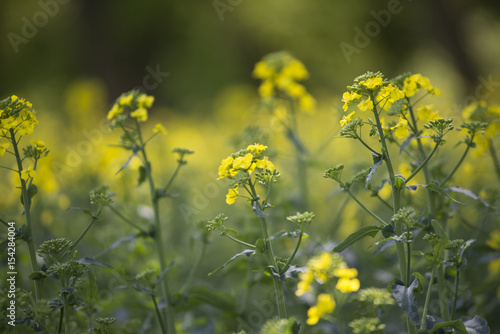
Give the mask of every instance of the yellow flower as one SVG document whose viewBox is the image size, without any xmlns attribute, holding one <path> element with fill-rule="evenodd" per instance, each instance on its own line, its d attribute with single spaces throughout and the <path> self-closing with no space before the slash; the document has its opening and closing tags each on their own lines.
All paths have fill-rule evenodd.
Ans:
<svg viewBox="0 0 500 334">
<path fill-rule="evenodd" d="M 333 262 L 332 254 L 328 252 L 323 252 L 318 256 L 314 257 L 307 262 L 306 267 L 307 268 L 313 271 L 314 274 L 320 281 L 325 282 L 330 278 L 332 274 L 331 269 Z"/>
<path fill-rule="evenodd" d="M 351 117 L 356 113 L 354 111 L 352 112 L 346 116 L 345 114 L 340 121 L 340 125 L 343 126 L 347 125 L 347 123 L 351 121 Z"/>
<path fill-rule="evenodd" d="M 259 95 L 263 98 L 267 98 L 272 96 L 274 91 L 274 87 L 273 83 L 269 80 L 266 80 L 262 82 L 258 89 Z"/>
<path fill-rule="evenodd" d="M 308 311 L 308 315 L 307 324 L 309 325 L 313 325 L 317 324 L 319 320 L 323 315 L 327 314 L 332 313 L 335 307 L 335 302 L 331 295 L 327 294 L 319 294 L 316 305 L 311 307 Z"/>
<path fill-rule="evenodd" d="M 314 279 L 314 276 L 312 272 L 308 270 L 299 274 L 299 282 L 297 285 L 297 289 L 295 293 L 298 297 L 302 296 L 306 292 L 310 291 L 311 287 L 310 286 Z"/>
<path fill-rule="evenodd" d="M 263 159 L 259 160 L 257 160 L 256 165 L 257 168 L 263 168 L 267 169 L 271 171 L 273 171 L 275 168 L 274 164 L 270 161 L 269 162 L 268 157 L 264 157 Z"/>
<path fill-rule="evenodd" d="M 154 134 L 155 133 L 166 134 L 167 132 L 167 131 L 163 126 L 161 123 L 157 123 L 153 129 Z"/>
<path fill-rule="evenodd" d="M 376 77 L 367 79 L 366 81 L 361 81 L 360 84 L 361 85 L 367 88 L 367 89 L 374 90 L 378 88 L 382 85 L 383 79 L 378 74 Z"/>
<path fill-rule="evenodd" d="M 255 155 L 259 155 L 268 148 L 267 147 L 267 146 L 260 144 L 256 144 L 250 145 L 246 148 L 251 152 L 257 154 Z"/>
<path fill-rule="evenodd" d="M 426 89 L 430 94 L 440 96 L 441 93 L 439 89 L 434 88 L 430 83 L 430 80 L 426 77 L 424 77 L 420 74 L 415 74 L 405 79 L 403 89 L 403 91 L 407 97 L 411 97 L 421 88 Z"/>
<path fill-rule="evenodd" d="M 316 101 L 315 100 L 310 94 L 305 94 L 301 96 L 299 102 L 301 109 L 305 111 L 310 111 L 314 110 Z"/>
<path fill-rule="evenodd" d="M 118 104 L 114 104 L 111 110 L 108 112 L 107 119 L 110 120 L 123 113 L 123 108 Z"/>
<path fill-rule="evenodd" d="M 492 259 L 488 264 L 488 269 L 489 273 L 494 274 L 500 273 L 500 258 L 495 258 L 497 259 Z"/>
<path fill-rule="evenodd" d="M 234 159 L 233 157 L 229 156 L 221 161 L 221 165 L 220 165 L 218 170 L 219 174 L 219 176 L 218 180 L 230 175 L 228 170 L 232 163 Z"/>
<path fill-rule="evenodd" d="M 340 278 L 353 278 L 357 277 L 358 272 L 357 269 L 353 268 L 342 267 L 334 270 L 333 275 Z"/>
<path fill-rule="evenodd" d="M 309 75 L 307 70 L 303 64 L 303 63 L 297 60 L 293 60 L 288 63 L 288 65 L 283 68 L 282 73 L 286 76 L 292 78 L 296 80 L 301 80 L 306 79 Z"/>
<path fill-rule="evenodd" d="M 256 64 L 253 72 L 253 76 L 260 79 L 267 79 L 271 77 L 274 73 L 274 70 L 268 66 L 265 62 L 260 61 Z"/>
<path fill-rule="evenodd" d="M 404 163 L 401 163 L 399 166 L 399 173 L 405 177 L 406 178 L 407 178 L 411 175 L 412 171 L 408 165 Z"/>
<path fill-rule="evenodd" d="M 296 98 L 300 97 L 305 94 L 306 91 L 304 86 L 295 82 L 292 82 L 286 87 L 289 95 Z"/>
<path fill-rule="evenodd" d="M 133 94 L 131 93 L 129 93 L 129 94 L 121 96 L 120 95 L 119 102 L 118 100 L 119 105 L 124 106 L 131 106 L 133 98 Z"/>
<path fill-rule="evenodd" d="M 7 149 L 10 145 L 10 143 L 4 143 L 0 144 L 0 156 L 3 156 L 5 153 Z"/>
<path fill-rule="evenodd" d="M 400 117 L 398 123 L 394 126 L 389 129 L 393 130 L 396 129 L 395 133 L 396 137 L 401 138 L 407 137 L 409 134 L 409 132 L 407 128 L 406 127 L 408 123 L 408 121 L 401 116 Z"/>
<path fill-rule="evenodd" d="M 25 180 L 36 177 L 37 173 L 34 169 L 33 171 L 33 166 L 32 164 L 27 168 L 22 170 L 21 173 L 21 178 Z"/>
<path fill-rule="evenodd" d="M 152 105 L 154 101 L 154 96 L 149 96 L 145 94 L 141 94 L 137 99 L 138 106 L 140 107 L 151 108 Z"/>
<path fill-rule="evenodd" d="M 227 195 L 226 196 L 226 203 L 229 205 L 233 204 L 237 198 L 239 193 L 238 190 L 238 186 L 237 184 L 234 188 L 230 188 Z"/>
<path fill-rule="evenodd" d="M 247 169 L 251 166 L 253 158 L 253 156 L 251 153 L 247 153 L 246 155 L 242 157 L 238 157 L 234 159 L 233 164 L 233 169 L 238 170 L 243 169 Z"/>
<path fill-rule="evenodd" d="M 384 185 L 378 192 L 379 197 L 385 200 L 389 199 L 391 197 L 392 193 L 392 188 L 389 182 L 386 182 Z"/>
<path fill-rule="evenodd" d="M 37 139 L 39 140 L 30 140 L 30 144 L 37 150 L 41 151 L 42 150 L 46 147 L 45 143 L 41 140 Z"/>
<path fill-rule="evenodd" d="M 134 111 L 130 113 L 130 116 L 136 119 L 140 122 L 144 122 L 147 120 L 148 116 L 147 109 L 143 108 L 144 107 L 140 107 Z"/>
<path fill-rule="evenodd" d="M 486 137 L 491 139 L 492 138 L 500 131 L 500 123 L 495 122 L 491 122 L 486 128 L 484 133 Z"/>
<path fill-rule="evenodd" d="M 417 109 L 418 113 L 417 114 L 418 118 L 422 121 L 427 122 L 434 120 L 439 117 L 438 116 L 438 112 L 433 112 L 432 110 L 434 107 L 434 105 L 422 105 Z"/>
<path fill-rule="evenodd" d="M 360 283 L 358 279 L 356 278 L 340 278 L 337 283 L 336 285 L 336 289 L 337 289 L 343 293 L 353 292 L 358 291 L 360 287 Z"/>
<path fill-rule="evenodd" d="M 353 92 L 344 92 L 342 98 L 342 102 L 344 102 L 343 109 L 346 112 L 349 106 L 353 101 L 361 98 L 361 95 L 357 93 Z"/>
<path fill-rule="evenodd" d="M 361 101 L 357 106 L 360 111 L 372 110 L 374 107 L 373 102 L 369 96 L 367 99 Z"/>
</svg>

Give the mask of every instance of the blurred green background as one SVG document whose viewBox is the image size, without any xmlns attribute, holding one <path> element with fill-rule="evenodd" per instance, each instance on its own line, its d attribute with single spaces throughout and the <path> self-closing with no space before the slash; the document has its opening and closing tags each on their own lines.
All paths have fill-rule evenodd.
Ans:
<svg viewBox="0 0 500 334">
<path fill-rule="evenodd" d="M 156 98 L 147 128 L 161 121 L 170 133 L 151 144 L 158 180 L 165 183 L 175 167 L 174 147 L 185 147 L 195 151 L 175 185 L 180 196 L 162 207 L 169 223 L 167 251 L 176 256 L 176 274 L 182 282 L 197 251 L 189 246 L 199 220 L 212 218 L 220 212 L 226 212 L 235 225 L 253 215 L 241 207 L 225 205 L 225 185 L 215 181 L 219 160 L 240 148 L 234 143 L 250 144 L 240 137 L 247 125 L 262 126 L 269 137 L 266 144 L 275 150 L 277 168 L 283 172 L 283 186 L 275 202 L 283 204 L 274 215 L 282 218 L 296 211 L 286 189 L 293 189 L 292 147 L 274 126 L 268 115 L 256 113 L 258 81 L 251 76 L 254 64 L 271 51 L 287 50 L 304 63 L 311 75 L 305 86 L 317 100 L 317 113 L 303 116 L 299 127 L 304 142 L 316 152 L 326 147 L 310 171 L 312 208 L 319 218 L 312 227 L 319 242 L 330 242 L 332 234 L 341 238 L 370 219 L 360 217 L 355 205 L 344 197 L 329 203 L 332 185 L 322 180 L 321 173 L 327 167 L 355 156 L 360 147 L 350 143 L 330 141 L 338 133 L 341 110 L 340 97 L 354 77 L 367 71 L 382 71 L 388 78 L 406 72 L 421 73 L 443 92 L 442 97 L 430 99 L 442 116 L 454 116 L 459 122 L 461 107 L 480 98 L 500 104 L 500 3 L 496 1 L 362 1 L 355 2 L 322 0 L 306 1 L 221 0 L 211 1 L 136 1 L 58 0 L 25 1 L 1 0 L 0 8 L 0 99 L 15 94 L 32 102 L 40 122 L 33 136 L 44 140 L 52 153 L 40 163 L 38 186 L 40 190 L 34 209 L 39 223 L 36 238 L 37 243 L 52 237 L 76 237 L 85 225 L 85 218 L 64 210 L 70 206 L 88 206 L 88 191 L 102 184 L 109 184 L 116 193 L 117 206 L 136 214 L 144 225 L 148 224 L 147 189 L 135 188 L 137 163 L 117 177 L 116 172 L 126 159 L 127 153 L 108 146 L 118 141 L 117 133 L 108 133 L 105 117 L 115 98 L 135 87 Z M 102 260 L 110 262 L 124 275 L 134 275 L 155 261 L 141 262 L 152 246 L 152 241 L 138 240 L 125 247 L 127 251 Z M 236 278 L 230 275 L 207 280 L 206 273 L 223 263 L 238 247 L 214 237 L 216 245 L 208 248 L 208 261 L 203 264 L 195 283 L 225 287 L 225 281 L 233 282 Z M 94 256 L 117 239 L 133 232 L 127 225 L 117 230 L 118 222 L 110 214 L 93 237 L 82 244 L 83 256 Z M 3 218 L 21 220 L 17 192 L 13 192 L 12 175 L 2 171 L 0 212 Z M 466 185 L 475 188 L 472 180 L 494 178 L 489 160 L 487 164 L 470 163 L 475 178 L 461 176 Z M 352 224 L 330 227 L 328 217 L 341 217 Z M 108 313 L 121 304 L 116 298 L 130 298 L 116 293 Z M 364 273 L 379 278 L 379 286 L 384 281 L 386 272 Z M 239 280 L 245 276 L 245 268 L 241 268 Z M 486 311 L 498 309 L 498 301 Z M 244 232 L 251 233 L 253 228 L 243 227 Z M 371 262 L 375 268 L 383 259 Z M 368 155 L 362 167 L 370 164 Z"/>
</svg>

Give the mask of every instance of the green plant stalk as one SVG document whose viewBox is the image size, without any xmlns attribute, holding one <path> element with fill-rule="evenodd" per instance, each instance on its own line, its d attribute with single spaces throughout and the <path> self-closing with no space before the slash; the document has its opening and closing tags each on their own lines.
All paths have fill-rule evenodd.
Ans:
<svg viewBox="0 0 500 334">
<path fill-rule="evenodd" d="M 109 205 L 108 207 L 120 218 L 125 222 L 135 228 L 142 232 L 145 235 L 149 234 L 148 233 L 148 232 L 139 226 L 137 225 L 127 218 L 119 211 L 115 208 L 113 206 Z"/>
<path fill-rule="evenodd" d="M 78 244 L 83 238 L 93 225 L 97 220 L 97 218 L 93 218 L 89 224 L 88 224 L 86 228 L 75 241 L 73 244 L 73 247 L 72 245 L 71 250 L 75 249 Z"/>
<path fill-rule="evenodd" d="M 360 143 L 364 146 L 370 151 L 378 156 L 382 156 L 381 155 L 380 153 L 376 151 L 372 148 L 364 141 L 363 141 L 361 137 L 356 133 L 356 137 L 355 138 L 360 141 Z"/>
<path fill-rule="evenodd" d="M 232 236 L 227 233 L 226 232 L 225 236 L 239 244 L 244 245 L 242 246 L 248 247 L 252 249 L 255 249 L 255 245 L 250 244 L 243 241 Z"/>
<path fill-rule="evenodd" d="M 422 316 L 422 320 L 420 330 L 424 330 L 425 329 L 426 321 L 426 317 L 428 312 L 428 308 L 430 301 L 432 288 L 435 274 L 437 268 L 435 266 L 432 271 L 427 292 L 423 311 Z"/>
<path fill-rule="evenodd" d="M 454 298 L 453 303 L 452 311 L 451 315 L 451 319 L 455 319 L 456 308 L 458 296 L 459 281 L 460 277 L 460 272 L 458 268 L 457 267 L 457 272 L 455 282 Z"/>
<path fill-rule="evenodd" d="M 32 225 L 30 207 L 30 202 L 28 193 L 28 189 L 26 185 L 26 181 L 21 177 L 21 172 L 23 169 L 21 158 L 18 147 L 18 143 L 16 140 L 14 131 L 10 129 L 11 140 L 13 147 L 17 165 L 18 171 L 19 176 L 21 184 L 21 188 L 25 218 L 26 230 L 27 237 L 26 242 L 28 246 L 31 268 L 32 272 L 36 272 L 39 271 L 33 237 Z M 36 304 L 41 297 L 41 293 L 42 289 L 40 280 L 34 280 L 35 298 Z"/>
<path fill-rule="evenodd" d="M 268 259 L 269 265 L 273 266 L 278 274 L 279 270 L 277 265 L 271 243 L 269 237 L 266 219 L 263 217 L 259 217 L 260 222 L 263 236 L 264 247 L 264 251 Z M 278 310 L 278 317 L 281 319 L 286 319 L 287 315 L 284 297 L 283 284 L 277 276 L 272 275 L 275 292 L 275 296 Z"/>
<path fill-rule="evenodd" d="M 470 149 L 471 145 L 469 144 L 468 144 L 465 150 L 460 159 L 452 170 L 445 178 L 441 183 L 441 187 L 443 187 L 451 178 L 458 169 L 465 159 Z M 472 143 L 474 136 L 474 132 L 471 137 L 470 142 Z"/>
<path fill-rule="evenodd" d="M 150 190 L 150 196 L 154 215 L 155 237 L 154 237 L 159 260 L 160 266 L 160 272 L 164 272 L 166 265 L 165 255 L 163 245 L 163 238 L 162 227 L 160 219 L 159 204 L 159 200 L 152 175 L 151 166 L 147 156 L 142 138 L 142 136 L 138 122 L 136 121 L 138 136 L 141 146 L 140 152 L 141 151 L 143 158 L 144 166 Z M 165 303 L 165 314 L 167 330 L 167 334 L 176 334 L 175 323 L 175 316 L 173 307 L 171 303 L 171 300 L 167 275 L 164 275 L 162 281 L 162 293 Z"/>
<path fill-rule="evenodd" d="M 191 267 L 191 269 L 186 280 L 184 284 L 179 291 L 179 294 L 184 294 L 190 286 L 195 274 L 196 270 L 198 269 L 202 259 L 203 259 L 206 250 L 206 246 L 207 244 L 204 240 L 202 243 L 202 247 L 194 263 Z"/>
<path fill-rule="evenodd" d="M 294 250 L 292 254 L 288 259 L 284 266 L 283 265 L 283 269 L 279 271 L 280 276 L 281 275 L 286 272 L 286 271 L 289 267 L 291 262 L 294 258 L 300 246 L 303 235 L 303 226 L 302 226 L 300 235 L 298 239 L 299 239 Z"/>
<path fill-rule="evenodd" d="M 164 334 L 168 333 L 162 317 L 161 313 L 157 304 L 156 299 L 154 295 L 151 295 L 152 301 L 153 301 L 155 310 L 156 316 L 162 332 Z"/>
<path fill-rule="evenodd" d="M 393 214 L 397 213 L 401 207 L 401 189 L 398 188 L 395 183 L 396 179 L 389 151 L 376 105 L 374 105 L 373 113 L 375 118 L 377 129 L 379 134 L 382 147 L 382 157 L 386 164 L 392 188 L 393 204 Z M 406 262 L 404 245 L 400 242 L 396 242 L 396 247 L 398 256 L 399 268 L 400 274 L 405 285 L 405 286 L 409 286 L 409 278 L 407 275 L 408 271 L 407 262 Z M 408 333 L 412 334 L 416 334 L 416 328 L 410 321 L 407 315 L 405 315 Z M 395 231 L 397 235 L 402 235 L 402 223 L 395 223 Z M 369 94 L 372 101 L 376 101 L 372 93 Z"/>
<path fill-rule="evenodd" d="M 60 334 L 62 330 L 64 315 L 64 308 L 61 308 L 60 311 L 59 324 L 58 322 L 57 334 Z"/>
<path fill-rule="evenodd" d="M 448 322 L 449 316 L 448 308 L 446 300 L 445 273 L 445 267 L 441 266 L 437 271 L 439 291 L 439 302 L 442 319 Z M 417 135 L 417 144 L 420 154 L 421 159 L 426 156 L 424 148 L 422 143 L 419 137 L 418 138 L 419 131 L 413 109 L 408 99 L 409 110 L 414 127 L 415 135 Z M 430 214 L 430 219 L 436 218 L 437 212 L 433 194 L 431 190 L 427 189 L 426 190 L 427 197 Z M 430 185 L 431 179 L 430 172 L 426 163 L 423 168 L 425 183 Z M 446 232 L 448 230 L 447 226 L 443 226 Z"/>
<path fill-rule="evenodd" d="M 68 297 L 66 293 L 64 295 L 64 315 L 65 321 L 64 319 L 65 326 L 64 324 L 65 330 L 65 334 L 70 334 L 69 327 L 70 329 L 70 323 L 69 310 Z"/>
<path fill-rule="evenodd" d="M 421 164 L 414 170 L 410 176 L 406 179 L 405 184 L 407 184 L 412 178 L 416 176 L 419 171 L 425 166 L 437 150 L 438 146 L 439 148 L 439 143 L 436 143 L 433 149 Z"/>
<path fill-rule="evenodd" d="M 345 188 L 344 189 L 350 196 L 353 200 L 355 200 L 358 205 L 376 220 L 383 225 L 387 225 L 387 224 L 384 220 L 379 217 L 369 209 L 351 193 L 349 189 Z"/>
<path fill-rule="evenodd" d="M 500 181 L 500 162 L 495 149 L 492 139 L 489 139 L 489 148 L 490 152 L 493 162 L 497 176 L 499 179 Z"/>
</svg>

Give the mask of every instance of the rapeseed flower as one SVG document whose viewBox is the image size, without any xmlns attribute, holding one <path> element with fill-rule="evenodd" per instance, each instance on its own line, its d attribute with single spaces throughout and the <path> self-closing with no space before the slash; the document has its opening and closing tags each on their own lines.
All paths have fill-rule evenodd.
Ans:
<svg viewBox="0 0 500 334">
<path fill-rule="evenodd" d="M 398 123 L 394 126 L 389 129 L 393 130 L 397 130 L 395 132 L 396 137 L 400 138 L 404 138 L 408 136 L 409 134 L 409 132 L 406 126 L 407 126 L 408 122 L 407 120 L 400 116 Z"/>
<path fill-rule="evenodd" d="M 306 321 L 308 325 L 314 325 L 318 323 L 319 319 L 325 315 L 325 314 L 329 314 L 333 312 L 335 308 L 335 302 L 332 296 L 328 294 L 320 294 L 317 299 L 316 305 L 312 306 L 308 311 L 308 317 L 307 321 Z"/>
<path fill-rule="evenodd" d="M 351 117 L 356 113 L 354 111 L 352 112 L 346 116 L 345 114 L 340 121 L 340 125 L 343 126 L 347 125 L 347 123 L 351 121 Z"/>
</svg>

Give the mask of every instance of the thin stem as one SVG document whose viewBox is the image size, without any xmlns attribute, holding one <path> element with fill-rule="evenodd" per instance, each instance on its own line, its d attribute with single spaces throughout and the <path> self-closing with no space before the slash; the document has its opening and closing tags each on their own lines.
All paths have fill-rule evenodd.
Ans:
<svg viewBox="0 0 500 334">
<path fill-rule="evenodd" d="M 437 268 L 435 266 L 432 271 L 431 276 L 429 283 L 425 301 L 422 317 L 422 320 L 420 330 L 425 330 L 426 320 L 427 315 L 428 311 L 428 307 L 430 302 L 433 283 L 435 274 Z"/>
<path fill-rule="evenodd" d="M 289 267 L 291 262 L 295 256 L 300 246 L 303 234 L 303 226 L 301 232 L 301 233 L 298 238 L 299 239 L 293 252 L 291 256 L 290 256 L 280 272 L 279 273 L 280 275 L 284 273 Z"/>
<path fill-rule="evenodd" d="M 185 164 L 180 161 L 178 161 L 178 164 L 175 170 L 166 186 L 164 187 L 163 191 L 166 192 L 169 188 L 178 174 L 180 168 Z"/>
<path fill-rule="evenodd" d="M 64 314 L 65 322 L 64 320 L 65 326 L 65 334 L 70 334 L 70 330 L 69 332 L 70 326 L 69 307 L 68 298 L 67 293 L 64 293 L 64 310 L 65 308 Z"/>
<path fill-rule="evenodd" d="M 58 326 L 57 330 L 57 334 L 60 334 L 62 330 L 64 315 L 64 307 L 60 309 L 60 314 Z"/>
<path fill-rule="evenodd" d="M 458 296 L 458 292 L 460 275 L 460 271 L 457 267 L 457 272 L 455 281 L 455 285 L 454 298 L 452 310 L 451 317 L 451 319 L 455 319 L 456 308 Z"/>
<path fill-rule="evenodd" d="M 162 227 L 160 219 L 159 203 L 154 182 L 152 175 L 151 165 L 147 157 L 146 151 L 145 151 L 139 124 L 136 120 L 136 126 L 138 134 L 138 138 L 141 145 L 140 151 L 142 154 L 144 161 L 144 166 L 150 190 L 150 196 L 154 215 L 155 237 L 154 237 L 159 260 L 160 266 L 160 272 L 164 272 L 166 265 L 165 255 L 163 246 Z M 165 303 L 165 312 L 167 324 L 167 333 L 172 334 L 176 334 L 175 323 L 175 316 L 173 306 L 171 302 L 168 280 L 167 275 L 164 275 L 162 281 L 162 293 Z"/>
<path fill-rule="evenodd" d="M 6 226 L 6 227 L 10 227 L 7 222 L 0 218 L 0 222 Z"/>
<path fill-rule="evenodd" d="M 184 294 L 187 290 L 191 284 L 192 281 L 194 277 L 194 275 L 198 268 L 204 256 L 207 244 L 207 242 L 203 241 L 201 250 L 200 251 L 194 263 L 191 267 L 191 269 L 186 280 L 184 284 L 179 291 L 179 294 Z"/>
<path fill-rule="evenodd" d="M 90 229 L 92 226 L 97 220 L 97 218 L 93 218 L 89 224 L 88 224 L 86 228 L 75 241 L 73 244 L 73 247 L 72 245 L 71 250 L 75 249 L 78 244 L 83 238 Z"/>
<path fill-rule="evenodd" d="M 447 183 L 458 169 L 464 160 L 468 153 L 471 146 L 472 145 L 467 145 L 466 149 L 465 150 L 460 159 L 455 166 L 449 173 L 441 183 L 440 185 L 443 186 Z M 474 134 L 472 134 L 471 139 L 471 144 L 474 136 Z"/>
<path fill-rule="evenodd" d="M 109 205 L 108 207 L 120 218 L 125 222 L 135 228 L 139 230 L 144 234 L 147 235 L 148 233 L 146 230 L 137 225 L 133 222 L 124 216 L 120 211 L 113 207 L 114 206 Z"/>
<path fill-rule="evenodd" d="M 491 156 L 493 160 L 493 162 L 497 176 L 499 179 L 500 181 L 500 162 L 498 156 L 497 156 L 493 141 L 492 139 L 489 139 L 489 147 Z"/>
<path fill-rule="evenodd" d="M 240 244 L 250 248 L 255 249 L 255 245 L 253 245 L 249 243 L 247 243 L 228 234 L 225 234 L 225 236 L 226 236 L 230 239 Z"/>
<path fill-rule="evenodd" d="M 407 248 L 407 277 L 410 278 L 411 276 L 411 243 L 409 242 L 410 240 L 408 239 L 406 244 Z M 409 234 L 409 231 L 406 232 Z"/>
<path fill-rule="evenodd" d="M 376 151 L 367 144 L 366 142 L 361 139 L 361 137 L 356 134 L 356 139 L 360 141 L 361 143 L 362 144 L 369 150 L 373 153 L 377 155 L 377 156 L 381 156 L 381 154 L 380 153 Z"/>
<path fill-rule="evenodd" d="M 15 137 L 15 132 L 11 129 L 10 131 L 12 143 L 17 164 L 19 178 L 21 183 L 21 187 L 25 217 L 26 231 L 27 236 L 26 241 L 28 246 L 31 268 L 32 272 L 36 272 L 39 270 L 33 238 L 32 223 L 31 219 L 30 202 L 27 185 L 25 180 L 21 176 L 21 172 L 23 169 L 21 158 L 18 147 L 18 143 Z M 41 297 L 41 280 L 34 280 L 35 296 L 36 303 Z"/>
<path fill-rule="evenodd" d="M 387 225 L 387 223 L 364 205 L 361 201 L 359 201 L 349 189 L 345 188 L 343 189 L 357 202 L 359 206 L 369 214 L 376 220 L 380 223 L 384 225 Z"/>
<path fill-rule="evenodd" d="M 413 172 L 406 180 L 405 183 L 406 184 L 425 166 L 437 150 L 440 144 L 438 143 L 436 143 L 433 149 L 425 159 Z"/>
<path fill-rule="evenodd" d="M 162 332 L 164 334 L 168 333 L 160 311 L 158 305 L 156 301 L 156 297 L 153 295 L 151 295 L 152 301 L 153 301 L 155 310 L 156 316 Z"/>
<path fill-rule="evenodd" d="M 376 197 L 386 206 L 390 209 L 393 210 L 392 204 L 391 206 L 387 201 L 386 201 L 380 197 L 381 196 L 377 194 Z"/>
</svg>

